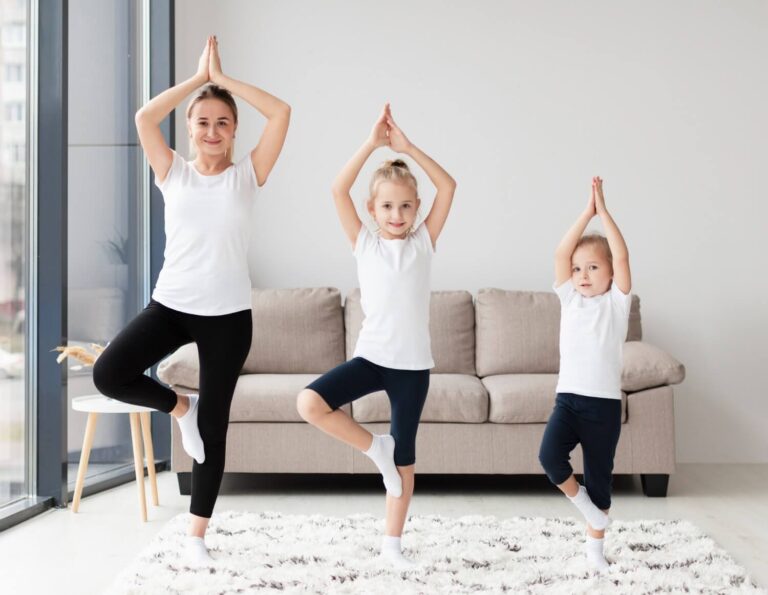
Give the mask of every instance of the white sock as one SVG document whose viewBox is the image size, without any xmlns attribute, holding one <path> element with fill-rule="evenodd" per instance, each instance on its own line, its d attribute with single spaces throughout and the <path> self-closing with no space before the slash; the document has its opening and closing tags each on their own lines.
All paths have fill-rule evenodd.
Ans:
<svg viewBox="0 0 768 595">
<path fill-rule="evenodd" d="M 591 527 L 597 530 L 603 530 L 609 526 L 611 522 L 610 517 L 597 507 L 590 499 L 585 487 L 580 484 L 578 494 L 573 497 L 568 496 L 572 503 L 577 507 Z"/>
<path fill-rule="evenodd" d="M 185 558 L 187 563 L 195 566 L 206 565 L 210 565 L 213 561 L 204 542 L 204 538 L 195 536 L 187 536 L 185 546 Z"/>
<path fill-rule="evenodd" d="M 197 422 L 198 416 L 198 409 L 199 395 L 189 395 L 189 410 L 182 416 L 176 418 L 182 435 L 182 444 L 185 451 L 201 465 L 205 460 L 204 445 L 199 430 Z"/>
<path fill-rule="evenodd" d="M 401 546 L 401 537 L 385 535 L 382 540 L 381 555 L 394 567 L 398 569 L 405 569 L 417 567 L 417 563 L 410 559 L 405 557 L 402 553 Z"/>
<path fill-rule="evenodd" d="M 610 566 L 604 556 L 603 549 L 604 538 L 595 538 L 587 534 L 586 539 L 586 545 L 585 547 L 587 559 L 589 566 L 596 570 L 601 571 L 608 570 Z"/>
<path fill-rule="evenodd" d="M 374 462 L 381 473 L 387 493 L 395 497 L 401 497 L 402 493 L 402 481 L 394 462 L 394 453 L 395 443 L 394 438 L 390 435 L 378 435 L 374 434 L 371 447 L 364 453 Z"/>
</svg>

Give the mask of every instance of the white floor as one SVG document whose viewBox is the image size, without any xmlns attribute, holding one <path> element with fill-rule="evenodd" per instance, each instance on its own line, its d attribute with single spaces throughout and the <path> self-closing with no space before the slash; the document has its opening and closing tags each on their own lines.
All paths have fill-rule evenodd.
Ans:
<svg viewBox="0 0 768 595">
<path fill-rule="evenodd" d="M 168 519 L 187 510 L 188 499 L 179 495 L 175 474 L 163 473 L 158 476 L 161 507 L 149 507 L 149 523 L 139 522 L 136 483 L 131 483 L 84 499 L 77 515 L 68 510 L 52 510 L 0 534 L 0 591 L 10 594 L 70 593 L 80 595 L 102 592 L 152 538 Z M 688 465 L 680 465 L 671 480 L 668 498 L 644 498 L 638 478 L 617 478 L 612 515 L 619 519 L 687 519 L 698 525 L 750 572 L 757 584 L 768 589 L 768 465 Z M 340 516 L 357 512 L 383 514 L 383 491 L 374 477 L 341 477 L 303 476 L 291 478 L 269 477 L 226 477 L 216 510 L 272 510 L 287 513 L 317 513 Z M 417 492 L 410 511 L 414 514 L 439 514 L 452 517 L 473 514 L 503 516 L 575 516 L 570 504 L 541 477 L 485 478 L 445 477 L 417 477 Z"/>
</svg>

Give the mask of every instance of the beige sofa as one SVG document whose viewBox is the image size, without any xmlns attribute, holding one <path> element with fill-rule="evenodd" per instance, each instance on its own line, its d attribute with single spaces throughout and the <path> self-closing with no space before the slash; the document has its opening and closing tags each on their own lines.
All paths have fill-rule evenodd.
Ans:
<svg viewBox="0 0 768 595">
<path fill-rule="evenodd" d="M 482 289 L 475 298 L 467 291 L 437 291 L 432 294 L 430 328 L 435 363 L 417 440 L 417 472 L 425 474 L 544 474 L 538 459 L 539 443 L 554 403 L 559 361 L 558 346 L 560 306 L 555 293 Z M 235 392 L 231 411 L 225 472 L 257 473 L 376 473 L 376 468 L 365 456 L 303 422 L 296 410 L 296 395 L 309 382 L 351 356 L 363 318 L 358 289 L 350 294 L 342 307 L 341 292 L 332 288 L 253 290 L 253 343 Z M 641 474 L 644 492 L 650 496 L 666 496 L 668 477 L 675 469 L 673 385 L 684 380 L 684 365 L 657 348 L 642 341 L 639 299 L 634 297 L 624 354 L 623 387 L 623 426 L 615 460 L 615 474 Z M 198 385 L 198 362 L 195 344 L 183 346 L 158 366 L 159 379 L 181 389 L 194 391 Z M 355 419 L 376 433 L 388 432 L 389 404 L 384 392 L 372 394 L 344 407 Z M 172 470 L 178 473 L 180 491 L 189 493 L 192 460 L 183 452 L 177 426 L 173 423 Z M 579 448 L 571 458 L 577 473 L 583 469 Z"/>
</svg>

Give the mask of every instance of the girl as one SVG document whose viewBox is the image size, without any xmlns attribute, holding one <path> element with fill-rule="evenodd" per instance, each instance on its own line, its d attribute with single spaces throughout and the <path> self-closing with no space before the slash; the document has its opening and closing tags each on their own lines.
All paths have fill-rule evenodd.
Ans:
<svg viewBox="0 0 768 595">
<path fill-rule="evenodd" d="M 332 188 L 335 204 L 342 226 L 356 257 L 361 293 L 361 303 L 365 317 L 352 359 L 330 371 L 301 391 L 297 400 L 298 411 L 305 420 L 369 456 L 382 474 L 386 491 L 386 525 L 381 554 L 396 567 L 408 567 L 414 564 L 402 555 L 400 540 L 414 486 L 415 442 L 420 417 L 429 385 L 429 369 L 433 367 L 429 335 L 430 267 L 435 245 L 449 213 L 456 185 L 453 179 L 434 161 L 409 141 L 393 120 L 387 103 L 368 139 L 337 176 Z M 424 169 L 437 190 L 432 208 L 423 223 L 417 224 L 417 213 L 420 202 L 415 178 L 403 160 L 386 161 L 373 175 L 366 207 L 379 228 L 374 235 L 362 224 L 350 195 L 350 190 L 365 162 L 376 149 L 383 146 L 410 156 Z M 338 408 L 365 395 L 384 389 L 391 403 L 391 435 L 373 435 Z"/>
<path fill-rule="evenodd" d="M 587 522 L 586 552 L 588 563 L 597 570 L 606 570 L 609 565 L 603 554 L 603 538 L 610 521 L 608 511 L 610 507 L 613 461 L 621 427 L 621 397 L 622 347 L 627 334 L 631 297 L 631 280 L 627 247 L 619 230 L 605 206 L 601 178 L 594 177 L 588 206 L 561 241 L 555 256 L 555 289 L 561 301 L 560 368 L 555 406 L 544 432 L 539 459 L 549 479 L 558 486 L 583 514 Z M 582 444 L 585 487 L 578 484 L 569 462 L 569 454 L 578 443 Z M 600 217 L 607 237 L 594 234 L 581 237 L 587 225 L 596 214 Z"/>
<path fill-rule="evenodd" d="M 250 221 L 255 198 L 268 177 L 280 153 L 289 126 L 290 108 L 284 102 L 257 88 L 223 75 L 216 37 L 209 37 L 194 76 L 157 96 L 138 111 L 135 119 L 140 141 L 164 197 L 166 241 L 165 260 L 149 305 L 113 340 L 97 360 L 93 372 L 95 384 L 101 393 L 125 402 L 147 406 L 171 414 L 179 424 L 185 451 L 196 460 L 193 464 L 189 536 L 186 553 L 192 563 L 204 563 L 211 560 L 203 539 L 222 480 L 230 405 L 236 383 L 251 344 L 251 288 L 247 258 Z M 144 375 L 145 370 L 189 341 L 197 343 L 200 359 L 200 395 L 181 395 Z M 232 93 L 244 99 L 268 119 L 259 144 L 237 163 L 232 162 L 238 110 Z M 159 125 L 187 95 L 210 81 L 191 101 L 186 112 L 189 138 L 197 156 L 188 162 L 167 146 Z"/>
</svg>

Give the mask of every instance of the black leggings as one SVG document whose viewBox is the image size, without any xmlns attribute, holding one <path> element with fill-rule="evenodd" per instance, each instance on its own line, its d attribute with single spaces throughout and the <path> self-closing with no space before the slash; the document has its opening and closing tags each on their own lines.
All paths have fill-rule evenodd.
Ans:
<svg viewBox="0 0 768 595">
<path fill-rule="evenodd" d="M 124 402 L 153 408 L 168 413 L 176 406 L 177 398 L 174 391 L 145 375 L 145 371 L 184 344 L 195 342 L 198 348 L 200 363 L 198 426 L 204 444 L 205 460 L 204 464 L 193 463 L 190 513 L 207 518 L 211 516 L 224 471 L 226 442 L 231 401 L 237 380 L 250 348 L 252 336 L 252 319 L 250 309 L 219 316 L 202 316 L 178 312 L 152 300 L 147 307 L 120 332 L 96 361 L 93 371 L 93 380 L 98 390 L 105 395 Z"/>
<path fill-rule="evenodd" d="M 382 367 L 361 357 L 356 357 L 331 370 L 310 384 L 307 388 L 316 391 L 325 401 L 334 410 L 367 394 L 381 390 L 385 390 L 389 398 L 391 407 L 391 434 L 395 440 L 394 461 L 397 466 L 407 466 L 415 464 L 415 445 L 418 426 L 427 395 L 430 378 L 429 370 L 404 370 Z"/>
<path fill-rule="evenodd" d="M 621 401 L 617 399 L 591 397 L 568 393 L 557 393 L 555 406 L 546 427 L 540 449 L 539 459 L 552 484 L 560 485 L 574 473 L 569 461 L 571 452 L 580 442 L 582 447 L 585 487 L 593 503 L 603 511 L 611 507 L 612 474 L 615 453 L 621 430 Z"/>
</svg>

